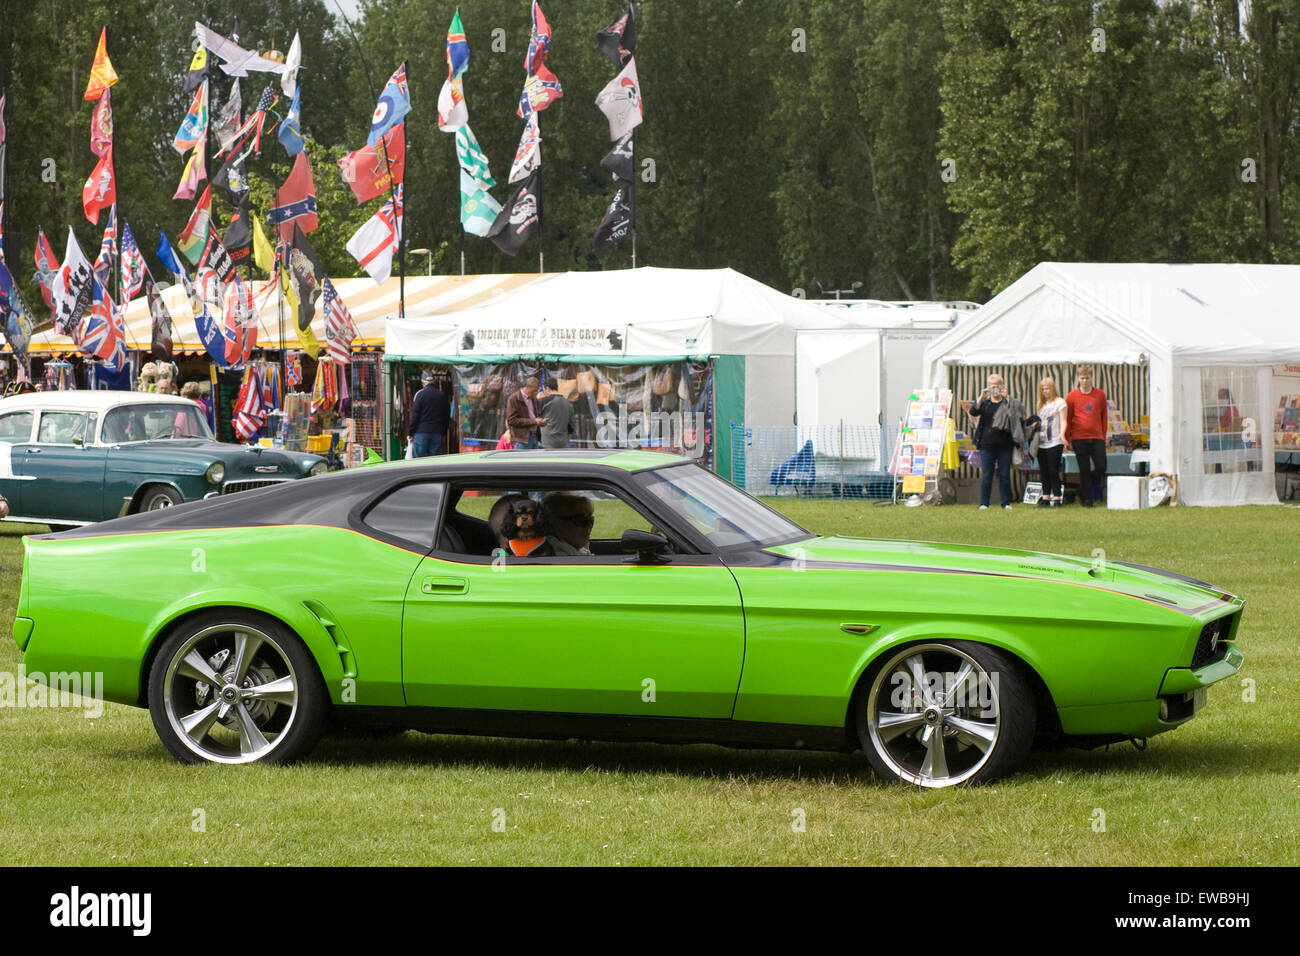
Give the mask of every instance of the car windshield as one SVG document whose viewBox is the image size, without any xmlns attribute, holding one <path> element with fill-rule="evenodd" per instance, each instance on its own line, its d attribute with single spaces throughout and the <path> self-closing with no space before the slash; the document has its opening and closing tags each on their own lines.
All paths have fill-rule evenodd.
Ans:
<svg viewBox="0 0 1300 956">
<path fill-rule="evenodd" d="M 211 440 L 212 434 L 201 411 L 197 406 L 177 403 L 142 404 L 118 406 L 105 415 L 102 432 L 102 441 L 109 443 L 122 443 L 157 440 L 198 438 Z"/>
<path fill-rule="evenodd" d="M 642 487 L 710 541 L 717 549 L 767 547 L 811 537 L 811 533 L 705 468 L 693 465 L 663 467 L 636 475 Z"/>
</svg>

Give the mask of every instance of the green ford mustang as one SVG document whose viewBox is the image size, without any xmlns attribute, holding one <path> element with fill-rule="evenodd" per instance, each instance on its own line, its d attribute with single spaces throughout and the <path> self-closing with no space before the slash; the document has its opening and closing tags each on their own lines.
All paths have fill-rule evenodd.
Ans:
<svg viewBox="0 0 1300 956">
<path fill-rule="evenodd" d="M 1203 582 L 1155 569 L 1037 553 L 915 542 L 815 536 L 691 461 L 646 451 L 487 452 L 382 465 L 121 518 L 62 534 L 28 537 L 14 633 L 29 673 L 101 672 L 106 699 L 149 709 L 163 744 L 183 762 L 286 761 L 306 755 L 329 725 L 548 738 L 574 737 L 863 751 L 879 775 L 928 787 L 983 781 L 1013 770 L 1037 741 L 1091 745 L 1167 732 L 1194 717 L 1210 684 L 1236 674 L 1244 661 L 1234 642 L 1243 602 Z"/>
</svg>

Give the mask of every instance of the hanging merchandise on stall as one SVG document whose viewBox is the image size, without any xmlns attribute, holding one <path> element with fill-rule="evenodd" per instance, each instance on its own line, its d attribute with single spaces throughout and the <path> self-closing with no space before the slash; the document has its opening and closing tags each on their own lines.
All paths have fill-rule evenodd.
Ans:
<svg viewBox="0 0 1300 956">
<path fill-rule="evenodd" d="M 458 422 L 462 452 L 492 449 L 506 429 L 507 400 L 530 377 L 537 377 L 543 390 L 537 399 L 544 413 L 552 400 L 568 403 L 567 415 L 554 413 L 549 417 L 570 419 L 568 435 L 551 435 L 552 447 L 613 448 L 649 448 L 694 457 L 711 466 L 713 460 L 712 367 L 707 361 L 687 360 L 645 365 L 602 365 L 556 362 L 539 365 L 522 360 L 503 364 L 456 365 Z"/>
</svg>

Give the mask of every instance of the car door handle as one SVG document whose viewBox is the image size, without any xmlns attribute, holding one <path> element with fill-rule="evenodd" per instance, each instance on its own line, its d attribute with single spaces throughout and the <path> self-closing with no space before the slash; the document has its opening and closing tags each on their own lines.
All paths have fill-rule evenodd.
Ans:
<svg viewBox="0 0 1300 956">
<path fill-rule="evenodd" d="M 448 577 L 426 577 L 422 583 L 421 590 L 427 594 L 463 594 L 468 592 L 468 580 L 462 578 Z"/>
<path fill-rule="evenodd" d="M 31 454 L 38 454 L 43 450 L 39 447 L 29 447 L 26 451 Z"/>
</svg>

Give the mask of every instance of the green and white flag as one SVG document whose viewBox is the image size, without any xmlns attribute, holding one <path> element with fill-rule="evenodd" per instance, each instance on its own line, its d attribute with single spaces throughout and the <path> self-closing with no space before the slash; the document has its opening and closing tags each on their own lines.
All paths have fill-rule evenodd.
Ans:
<svg viewBox="0 0 1300 956">
<path fill-rule="evenodd" d="M 503 207 L 486 190 L 482 184 L 471 176 L 466 170 L 462 169 L 460 173 L 461 208 L 461 223 L 466 232 L 480 237 L 485 236 Z"/>
<path fill-rule="evenodd" d="M 470 128 L 467 124 L 457 129 L 455 135 L 456 151 L 460 167 L 479 183 L 485 190 L 497 184 L 490 173 L 489 160 L 483 152 Z"/>
</svg>

